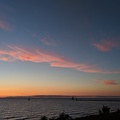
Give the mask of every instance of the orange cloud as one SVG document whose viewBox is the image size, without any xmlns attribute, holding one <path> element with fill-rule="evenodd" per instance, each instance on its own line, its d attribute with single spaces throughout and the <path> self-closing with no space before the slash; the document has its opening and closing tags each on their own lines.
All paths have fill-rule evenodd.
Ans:
<svg viewBox="0 0 120 120">
<path fill-rule="evenodd" d="M 8 24 L 6 21 L 0 20 L 0 29 L 2 29 L 6 31 L 13 31 L 13 29 L 12 25 Z"/>
<path fill-rule="evenodd" d="M 99 42 L 101 43 L 97 43 L 91 44 L 99 50 L 103 52 L 105 52 L 109 51 L 113 48 L 118 46 L 120 45 L 116 42 L 115 42 L 108 40 L 104 40 L 102 41 Z"/>
<path fill-rule="evenodd" d="M 120 83 L 117 83 L 113 80 L 97 80 L 95 81 L 100 82 L 106 85 L 118 85 Z"/>
<path fill-rule="evenodd" d="M 66 59 L 54 54 L 41 50 L 36 49 L 30 50 L 28 50 L 24 48 L 16 46 L 7 46 L 9 47 L 5 50 L 0 50 L 0 60 L 5 61 L 13 61 L 18 60 L 23 61 L 27 61 L 39 63 L 47 63 L 52 67 L 70 68 L 80 71 L 90 73 L 94 73 L 111 74 L 119 74 L 120 72 L 120 71 L 108 71 L 102 70 L 95 68 L 94 69 L 95 65 L 94 64 L 88 65 L 90 64 L 84 64 L 76 63 L 72 61 Z"/>
</svg>

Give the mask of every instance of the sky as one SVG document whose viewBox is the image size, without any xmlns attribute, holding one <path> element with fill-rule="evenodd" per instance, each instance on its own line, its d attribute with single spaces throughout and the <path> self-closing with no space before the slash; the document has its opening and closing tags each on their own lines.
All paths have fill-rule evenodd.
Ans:
<svg viewBox="0 0 120 120">
<path fill-rule="evenodd" d="M 41 95 L 66 95 L 73 96 L 71 95 L 84 96 L 120 96 L 120 27 L 120 0 L 0 0 L 0 97 L 7 96 L 18 96 Z"/>
</svg>

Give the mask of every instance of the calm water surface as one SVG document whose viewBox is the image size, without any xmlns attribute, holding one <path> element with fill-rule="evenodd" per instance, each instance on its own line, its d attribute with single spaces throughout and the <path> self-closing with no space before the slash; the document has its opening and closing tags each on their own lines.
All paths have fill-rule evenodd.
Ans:
<svg viewBox="0 0 120 120">
<path fill-rule="evenodd" d="M 65 113 L 66 113 L 73 117 L 79 117 L 91 114 L 98 114 L 98 109 L 99 109 L 104 105 L 110 106 L 112 110 L 116 110 L 119 108 L 120 110 L 120 102 L 110 101 L 73 101 L 69 98 L 64 99 L 62 98 L 57 99 L 53 98 L 44 98 L 38 99 L 39 98 L 35 99 L 31 99 L 29 102 L 27 99 L 0 99 L 0 120 L 22 120 L 26 118 L 28 120 L 39 120 L 41 116 L 45 115 L 46 116 L 50 118 L 50 117 L 57 116 L 62 112 L 65 111 Z"/>
</svg>

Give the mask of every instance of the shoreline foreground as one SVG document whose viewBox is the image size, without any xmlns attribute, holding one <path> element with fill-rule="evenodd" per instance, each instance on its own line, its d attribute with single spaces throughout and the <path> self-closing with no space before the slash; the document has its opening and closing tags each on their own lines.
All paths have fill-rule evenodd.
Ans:
<svg viewBox="0 0 120 120">
<path fill-rule="evenodd" d="M 115 112 L 113 112 L 107 115 L 92 115 L 84 117 L 72 119 L 75 120 L 120 120 L 120 110 L 119 112 L 117 111 Z"/>
<path fill-rule="evenodd" d="M 52 117 L 54 118 L 49 118 L 49 119 L 45 116 L 42 116 L 40 120 L 116 120 L 120 120 L 120 109 L 116 110 L 118 111 L 110 112 L 110 107 L 106 106 L 104 106 L 100 109 L 99 110 L 99 114 L 95 115 L 90 115 L 83 117 L 72 118 L 72 117 L 67 114 L 63 112 L 56 118 Z"/>
</svg>

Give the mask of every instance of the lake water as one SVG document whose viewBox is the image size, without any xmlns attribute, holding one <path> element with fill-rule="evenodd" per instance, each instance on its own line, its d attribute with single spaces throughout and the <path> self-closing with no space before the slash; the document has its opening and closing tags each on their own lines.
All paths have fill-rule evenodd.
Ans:
<svg viewBox="0 0 120 120">
<path fill-rule="evenodd" d="M 45 115 L 46 116 L 50 118 L 50 117 L 57 116 L 63 111 L 73 117 L 80 117 L 85 116 L 91 114 L 98 114 L 98 110 L 104 105 L 110 106 L 113 111 L 118 109 L 119 108 L 120 110 L 120 101 L 74 101 L 69 98 L 42 98 L 32 99 L 29 101 L 26 99 L 21 98 L 17 99 L 13 98 L 15 99 L 0 99 L 0 120 L 22 120 L 25 118 L 28 120 L 39 120 L 41 116 Z"/>
</svg>

